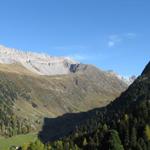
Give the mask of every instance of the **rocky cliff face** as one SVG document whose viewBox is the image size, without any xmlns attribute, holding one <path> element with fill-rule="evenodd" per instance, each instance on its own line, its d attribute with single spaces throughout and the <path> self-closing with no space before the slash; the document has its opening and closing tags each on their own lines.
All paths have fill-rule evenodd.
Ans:
<svg viewBox="0 0 150 150">
<path fill-rule="evenodd" d="M 76 64 L 80 64 L 79 63 L 73 60 L 68 57 L 59 57 L 47 56 L 49 55 L 35 53 L 18 51 L 19 50 L 3 47 L 5 46 L 0 46 L 0 63 L 7 64 L 19 63 L 23 65 L 26 69 L 30 70 L 30 71 L 40 75 L 53 75 L 70 74 L 68 73 L 72 72 L 72 65 Z"/>
<path fill-rule="evenodd" d="M 21 65 L 29 71 L 35 74 L 40 75 L 50 75 L 48 76 L 55 75 L 66 75 L 72 73 L 82 72 L 89 68 L 89 65 L 80 64 L 80 63 L 68 57 L 57 57 L 51 56 L 44 54 L 35 53 L 31 52 L 25 52 L 11 48 L 8 48 L 4 46 L 0 45 L 0 64 L 19 64 Z M 135 79 L 131 78 L 128 79 L 123 77 L 112 71 L 107 71 L 106 73 L 109 75 L 117 77 L 118 79 L 122 81 L 126 84 L 128 85 L 132 83 Z"/>
</svg>

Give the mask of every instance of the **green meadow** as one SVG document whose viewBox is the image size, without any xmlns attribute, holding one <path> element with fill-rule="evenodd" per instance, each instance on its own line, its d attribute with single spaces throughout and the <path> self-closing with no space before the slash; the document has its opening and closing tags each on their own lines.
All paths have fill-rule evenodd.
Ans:
<svg viewBox="0 0 150 150">
<path fill-rule="evenodd" d="M 30 143 L 31 142 L 36 140 L 37 136 L 37 134 L 35 133 L 29 133 L 31 134 L 21 135 L 14 136 L 10 138 L 6 138 L 0 137 L 0 150 L 9 150 L 11 146 L 19 146 Z"/>
</svg>

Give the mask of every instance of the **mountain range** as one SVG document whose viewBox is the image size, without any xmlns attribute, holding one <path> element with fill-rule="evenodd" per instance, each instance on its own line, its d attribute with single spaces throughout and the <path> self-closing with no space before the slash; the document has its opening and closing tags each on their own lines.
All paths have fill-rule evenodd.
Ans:
<svg viewBox="0 0 150 150">
<path fill-rule="evenodd" d="M 62 115 L 66 113 L 70 113 L 83 112 L 97 107 L 101 107 L 105 106 L 109 103 L 114 99 L 120 95 L 120 93 L 127 89 L 129 84 L 119 76 L 114 73 L 102 70 L 92 65 L 83 64 L 71 59 L 67 57 L 54 57 L 43 54 L 39 54 L 30 52 L 25 52 L 14 49 L 3 47 L 5 46 L 0 46 L 0 85 L 1 89 L 0 94 L 0 109 L 2 110 L 1 119 L 1 129 L 0 134 L 6 136 L 10 136 L 22 133 L 27 133 L 31 131 L 36 131 L 41 129 L 42 124 L 45 117 L 53 118 Z"/>
<path fill-rule="evenodd" d="M 26 51 L 28 52 L 23 52 L 23 51 L 12 48 L 8 48 L 2 45 L 0 45 L 0 63 L 3 64 L 19 64 L 21 65 L 29 71 L 35 74 L 42 75 L 50 75 L 48 76 L 55 75 L 63 75 L 77 72 L 81 68 L 77 68 L 79 67 L 81 63 L 72 59 L 69 57 L 60 57 L 50 56 L 46 54 L 42 54 L 33 52 Z M 119 75 L 113 71 L 106 71 L 109 73 L 117 77 L 122 80 L 128 84 L 131 84 L 135 79 L 135 77 L 133 76 L 128 78 L 124 78 L 124 77 Z M 83 66 L 82 68 L 83 69 Z"/>
<path fill-rule="evenodd" d="M 47 150 L 50 146 L 51 149 L 64 149 L 87 150 L 96 150 L 100 149 L 105 150 L 150 150 L 150 118 L 149 120 L 150 112 L 150 61 L 146 66 L 141 75 L 130 85 L 126 91 L 125 91 L 117 98 L 105 107 L 98 108 L 84 113 L 74 114 L 67 114 L 54 120 L 49 118 L 45 118 L 45 126 L 44 124 L 43 129 L 39 134 L 40 141 L 48 143 Z M 63 126 L 54 126 L 53 122 L 66 122 L 61 124 Z M 55 131 L 56 134 L 53 138 L 51 135 L 52 131 Z M 35 147 L 40 145 L 33 142 L 29 148 L 34 144 Z M 63 127 L 66 123 L 66 127 L 67 128 Z"/>
<path fill-rule="evenodd" d="M 67 57 L 54 57 L 43 54 L 39 54 L 30 52 L 25 52 L 0 46 L 0 129 L 0 136 L 9 137 L 20 134 L 24 134 L 34 132 L 38 133 L 38 138 L 36 141 L 20 147 L 21 149 L 30 150 L 40 149 L 43 150 L 62 149 L 83 150 L 96 150 L 100 149 L 105 150 L 150 150 L 150 122 L 149 118 L 150 112 L 150 61 L 147 65 L 139 77 L 132 76 L 131 78 L 127 79 L 117 74 L 113 71 L 104 71 L 92 65 L 80 63 Z"/>
</svg>

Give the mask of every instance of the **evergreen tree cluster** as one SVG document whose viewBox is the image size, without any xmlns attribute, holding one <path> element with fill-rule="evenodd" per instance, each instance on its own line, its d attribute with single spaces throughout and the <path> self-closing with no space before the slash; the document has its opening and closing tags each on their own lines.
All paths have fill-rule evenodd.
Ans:
<svg viewBox="0 0 150 150">
<path fill-rule="evenodd" d="M 13 111 L 14 104 L 17 99 L 22 98 L 27 99 L 27 95 L 24 90 L 20 89 L 17 88 L 15 84 L 11 81 L 2 79 L 0 79 L 0 135 L 8 137 L 10 137 L 14 135 L 20 134 L 24 133 L 23 134 L 31 132 L 33 130 L 30 123 L 28 119 L 24 118 L 21 118 L 17 117 Z"/>
</svg>

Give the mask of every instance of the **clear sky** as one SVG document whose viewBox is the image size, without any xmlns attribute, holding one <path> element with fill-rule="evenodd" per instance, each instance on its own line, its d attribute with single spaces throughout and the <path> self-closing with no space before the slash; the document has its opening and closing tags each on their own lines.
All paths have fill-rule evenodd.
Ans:
<svg viewBox="0 0 150 150">
<path fill-rule="evenodd" d="M 145 64 L 149 61 L 150 51 L 150 0 L 0 0 L 0 44 L 10 47 L 26 50 L 33 50 L 37 52 L 42 52 L 58 56 L 69 56 L 82 62 L 93 64 L 105 70 L 114 70 L 124 76 L 136 75 L 140 74 Z"/>
</svg>

